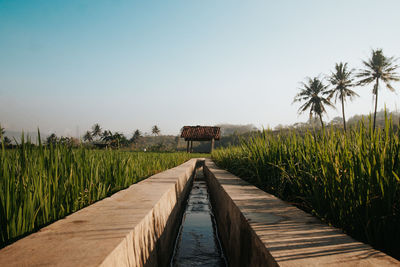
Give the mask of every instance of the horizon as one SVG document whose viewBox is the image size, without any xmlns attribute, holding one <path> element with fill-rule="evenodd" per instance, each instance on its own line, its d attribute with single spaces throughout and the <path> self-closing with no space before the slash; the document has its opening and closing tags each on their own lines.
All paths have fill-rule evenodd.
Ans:
<svg viewBox="0 0 400 267">
<path fill-rule="evenodd" d="M 400 7 L 399 1 L 341 1 L 321 2 L 309 0 L 301 2 L 287 1 L 283 3 L 256 1 L 251 3 L 234 1 L 146 2 L 116 1 L 97 1 L 93 4 L 79 1 L 0 2 L 0 124 L 9 132 L 35 132 L 38 127 L 45 134 L 55 133 L 60 136 L 81 136 L 96 123 L 107 129 L 129 135 L 136 129 L 150 133 L 152 125 L 158 125 L 163 135 L 177 135 L 183 125 L 252 124 L 259 129 L 287 125 L 308 120 L 308 114 L 297 115 L 298 105 L 291 104 L 305 78 L 329 74 L 339 61 L 348 62 L 350 68 L 360 69 L 363 61 L 370 57 L 371 49 L 382 48 L 385 56 L 400 58 L 400 37 L 393 32 L 400 24 L 396 12 Z M 372 85 L 354 88 L 360 97 L 346 104 L 346 117 L 372 113 Z M 393 83 L 396 93 L 391 92 L 382 86 L 379 92 L 378 111 L 386 107 L 392 111 L 398 111 L 400 83 Z M 340 102 L 335 110 L 329 109 L 323 121 L 330 121 L 341 114 Z"/>
<path fill-rule="evenodd" d="M 222 137 L 231 135 L 233 130 L 243 134 L 254 131 L 270 130 L 275 131 L 279 131 L 283 129 L 289 129 L 292 127 L 302 127 L 306 124 L 308 124 L 310 128 L 315 121 L 319 125 L 318 118 L 314 117 L 313 122 L 309 120 L 300 122 L 300 121 L 285 125 L 279 124 L 272 128 L 259 128 L 252 124 L 228 124 L 230 123 L 211 125 L 207 125 L 213 127 L 220 127 L 222 132 Z M 5 128 L 5 136 L 12 138 L 12 143 L 20 142 L 22 134 L 24 134 L 24 138 L 28 139 L 33 138 L 37 143 L 38 131 L 40 132 L 42 142 L 43 141 L 52 134 L 56 134 L 57 137 L 69 137 L 76 138 L 83 141 L 83 134 L 79 136 L 69 135 L 59 135 L 54 132 L 42 133 L 39 128 L 34 131 L 27 132 L 21 131 L 10 131 Z M 156 136 L 151 131 L 143 131 L 140 129 L 134 129 L 139 130 L 143 137 L 160 137 L 180 136 L 181 131 L 175 134 L 171 133 L 165 134 L 162 131 Z M 400 116 L 400 111 L 394 110 L 393 111 L 383 108 L 377 111 L 377 120 L 382 119 L 382 118 L 386 112 L 388 114 L 388 118 L 391 116 Z M 368 114 L 356 114 L 346 119 L 346 122 L 364 120 L 369 117 L 373 118 L 373 112 Z M 338 116 L 326 121 L 328 126 L 337 126 L 336 119 L 342 122 L 342 117 Z M 130 138 L 134 133 L 134 131 L 126 133 L 115 131 L 111 131 L 114 133 L 122 133 L 125 137 Z M 106 128 L 101 127 L 102 131 L 111 130 Z M 91 132 L 92 128 L 85 130 Z M 392 122 L 396 125 L 396 120 Z M 206 126 L 206 125 L 196 125 L 198 126 Z M 224 131 L 229 132 L 224 134 Z M 189 125 L 192 126 L 197 126 L 195 125 Z"/>
</svg>

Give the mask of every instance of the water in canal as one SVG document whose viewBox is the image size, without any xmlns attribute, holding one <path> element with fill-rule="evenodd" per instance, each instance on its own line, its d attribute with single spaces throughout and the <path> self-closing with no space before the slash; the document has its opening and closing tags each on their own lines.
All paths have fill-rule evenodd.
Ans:
<svg viewBox="0 0 400 267">
<path fill-rule="evenodd" d="M 205 181 L 202 168 L 198 168 L 193 182 L 193 186 L 189 196 L 187 205 L 183 216 L 182 223 L 176 242 L 171 262 L 171 266 L 227 266 L 220 243 L 218 238 L 216 224 L 212 212 L 212 208 L 209 199 L 208 189 Z"/>
</svg>

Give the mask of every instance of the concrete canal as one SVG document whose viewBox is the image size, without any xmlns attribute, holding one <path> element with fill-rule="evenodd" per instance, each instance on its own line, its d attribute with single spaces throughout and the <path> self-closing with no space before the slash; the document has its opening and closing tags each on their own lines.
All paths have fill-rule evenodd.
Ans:
<svg viewBox="0 0 400 267">
<path fill-rule="evenodd" d="M 400 266 L 399 261 L 383 253 L 344 234 L 341 230 L 322 223 L 318 219 L 259 189 L 230 173 L 217 167 L 210 159 L 192 159 L 179 166 L 157 174 L 144 180 L 74 213 L 43 228 L 39 231 L 27 236 L 0 250 L 0 266 L 68 266 L 86 267 L 133 266 L 137 267 L 166 266 L 227 266 L 226 261 L 230 267 L 299 266 Z"/>
<path fill-rule="evenodd" d="M 171 266 L 227 266 L 226 262 L 219 239 L 216 225 L 210 201 L 207 184 L 204 178 L 203 169 L 201 166 L 196 171 L 192 188 L 188 198 L 186 209 L 183 215 L 182 222 L 176 242 L 171 262 Z"/>
</svg>

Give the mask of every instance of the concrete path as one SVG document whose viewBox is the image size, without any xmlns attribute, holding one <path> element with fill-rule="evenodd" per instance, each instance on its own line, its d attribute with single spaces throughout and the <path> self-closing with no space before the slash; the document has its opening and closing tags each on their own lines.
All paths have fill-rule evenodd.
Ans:
<svg viewBox="0 0 400 267">
<path fill-rule="evenodd" d="M 222 242 L 226 251 L 230 266 L 357 266 L 400 266 L 400 262 L 381 252 L 344 234 L 340 230 L 321 223 L 318 219 L 291 205 L 253 186 L 230 173 L 220 169 L 211 160 L 206 160 L 205 168 L 209 183 L 209 187 Z"/>
<path fill-rule="evenodd" d="M 198 159 L 193 159 L 179 166 L 153 176 L 75 213 L 48 226 L 0 250 L 0 266 L 132 266 L 167 266 L 170 258 L 171 248 L 179 228 L 180 217 L 179 215 L 189 190 L 190 180 Z"/>
</svg>

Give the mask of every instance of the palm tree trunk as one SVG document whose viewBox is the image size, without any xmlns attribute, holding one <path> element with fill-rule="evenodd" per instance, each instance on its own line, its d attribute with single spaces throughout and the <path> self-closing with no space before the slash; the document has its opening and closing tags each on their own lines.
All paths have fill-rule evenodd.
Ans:
<svg viewBox="0 0 400 267">
<path fill-rule="evenodd" d="M 323 119 L 322 121 L 322 116 L 320 113 L 319 115 L 322 128 L 324 128 Z"/>
<path fill-rule="evenodd" d="M 343 120 L 344 130 L 346 133 L 346 122 L 345 118 L 344 103 L 344 99 L 342 94 L 341 96 L 342 108 Z"/>
<path fill-rule="evenodd" d="M 378 89 L 379 83 L 379 79 L 377 76 L 376 81 L 376 88 L 375 86 L 376 91 L 375 94 L 376 92 L 375 99 L 375 108 L 374 113 L 373 128 L 373 132 L 375 131 L 376 121 L 377 106 L 378 100 Z"/>
</svg>

